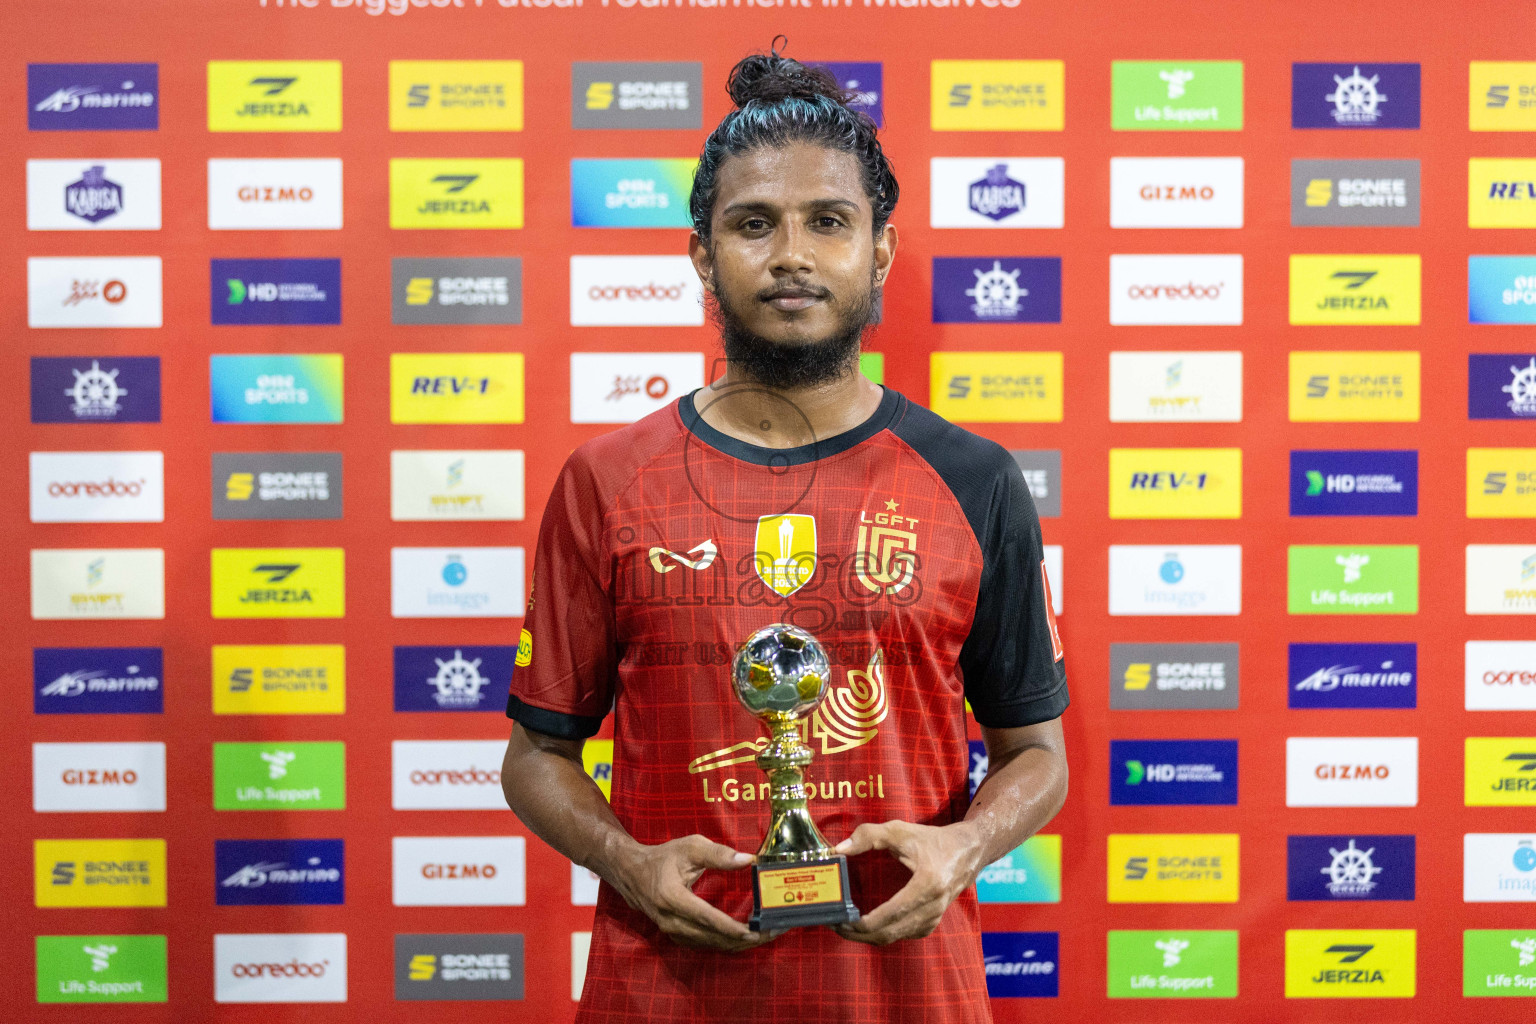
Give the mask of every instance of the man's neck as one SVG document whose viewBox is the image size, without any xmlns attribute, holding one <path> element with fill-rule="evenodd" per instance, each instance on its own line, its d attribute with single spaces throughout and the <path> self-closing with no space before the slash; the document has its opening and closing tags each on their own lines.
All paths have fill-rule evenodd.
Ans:
<svg viewBox="0 0 1536 1024">
<path fill-rule="evenodd" d="M 823 440 L 859 426 L 875 413 L 883 396 L 883 389 L 854 369 L 834 380 L 806 388 L 772 390 L 728 364 L 725 373 L 695 396 L 695 406 L 702 419 L 710 426 L 735 439 L 764 448 L 793 448 Z"/>
</svg>

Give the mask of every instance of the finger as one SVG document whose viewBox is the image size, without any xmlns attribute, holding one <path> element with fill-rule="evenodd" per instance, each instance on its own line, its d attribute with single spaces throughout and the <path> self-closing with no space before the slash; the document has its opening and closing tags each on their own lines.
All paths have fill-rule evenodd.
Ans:
<svg viewBox="0 0 1536 1024">
<path fill-rule="evenodd" d="M 942 895 L 930 878 L 915 875 L 888 900 L 861 917 L 860 921 L 847 923 L 843 927 L 850 931 L 868 934 L 881 931 L 924 908 Z"/>
<path fill-rule="evenodd" d="M 745 938 L 729 937 L 699 926 L 693 922 L 679 917 L 663 917 L 662 931 L 677 944 L 691 948 L 712 949 L 730 952 L 739 952 L 762 944 L 768 940 L 767 936 L 757 933 L 751 933 Z"/>
<path fill-rule="evenodd" d="M 699 867 L 726 870 L 740 869 L 751 864 L 755 859 L 753 854 L 737 851 L 728 846 L 714 842 L 702 836 L 693 836 L 686 847 L 690 860 Z"/>
<path fill-rule="evenodd" d="M 746 924 L 731 917 L 693 893 L 690 889 L 679 887 L 676 891 L 668 892 L 660 905 L 663 913 L 718 936 L 739 940 L 755 937 L 757 933 L 752 932 Z"/>
<path fill-rule="evenodd" d="M 881 946 L 905 939 L 926 936 L 935 930 L 943 914 L 934 905 L 930 904 L 876 931 L 857 931 L 852 924 L 842 925 L 836 929 L 839 935 L 852 941 Z"/>
<path fill-rule="evenodd" d="M 848 856 L 855 856 L 873 850 L 891 849 L 898 841 L 890 824 L 878 824 L 865 822 L 856 827 L 853 833 L 834 848 L 836 853 Z"/>
</svg>

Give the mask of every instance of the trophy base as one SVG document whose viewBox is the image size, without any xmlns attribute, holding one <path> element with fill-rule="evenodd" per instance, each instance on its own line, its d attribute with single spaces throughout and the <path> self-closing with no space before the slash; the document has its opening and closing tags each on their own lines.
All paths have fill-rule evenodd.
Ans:
<svg viewBox="0 0 1536 1024">
<path fill-rule="evenodd" d="M 752 931 L 774 931 L 798 927 L 839 924 L 858 920 L 861 914 L 850 897 L 846 856 L 835 855 L 823 859 L 779 865 L 752 866 L 754 905 L 748 924 Z"/>
</svg>

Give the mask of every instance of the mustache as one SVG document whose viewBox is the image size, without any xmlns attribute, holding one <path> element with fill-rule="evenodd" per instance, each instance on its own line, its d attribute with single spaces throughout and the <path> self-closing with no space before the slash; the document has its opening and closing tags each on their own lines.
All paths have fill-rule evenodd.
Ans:
<svg viewBox="0 0 1536 1024">
<path fill-rule="evenodd" d="M 756 296 L 759 301 L 766 302 L 782 297 L 811 297 L 821 299 L 830 299 L 834 296 L 830 290 L 824 287 L 806 284 L 785 284 L 759 291 Z"/>
</svg>

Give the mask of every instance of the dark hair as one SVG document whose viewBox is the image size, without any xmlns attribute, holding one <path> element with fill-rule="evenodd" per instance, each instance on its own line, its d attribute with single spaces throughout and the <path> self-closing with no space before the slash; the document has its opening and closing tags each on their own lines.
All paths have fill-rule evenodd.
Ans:
<svg viewBox="0 0 1536 1024">
<path fill-rule="evenodd" d="M 690 214 L 695 229 L 706 244 L 710 241 L 712 212 L 718 195 L 718 170 L 726 158 L 760 147 L 779 147 L 798 141 L 853 154 L 859 160 L 864 189 L 873 211 L 873 230 L 878 233 L 890 218 L 898 200 L 899 186 L 877 137 L 876 125 L 868 115 L 849 106 L 851 97 L 828 71 L 780 55 L 775 47 L 768 55 L 756 54 L 744 58 L 731 70 L 726 87 L 736 106 L 712 131 L 703 147 L 690 195 Z"/>
</svg>

